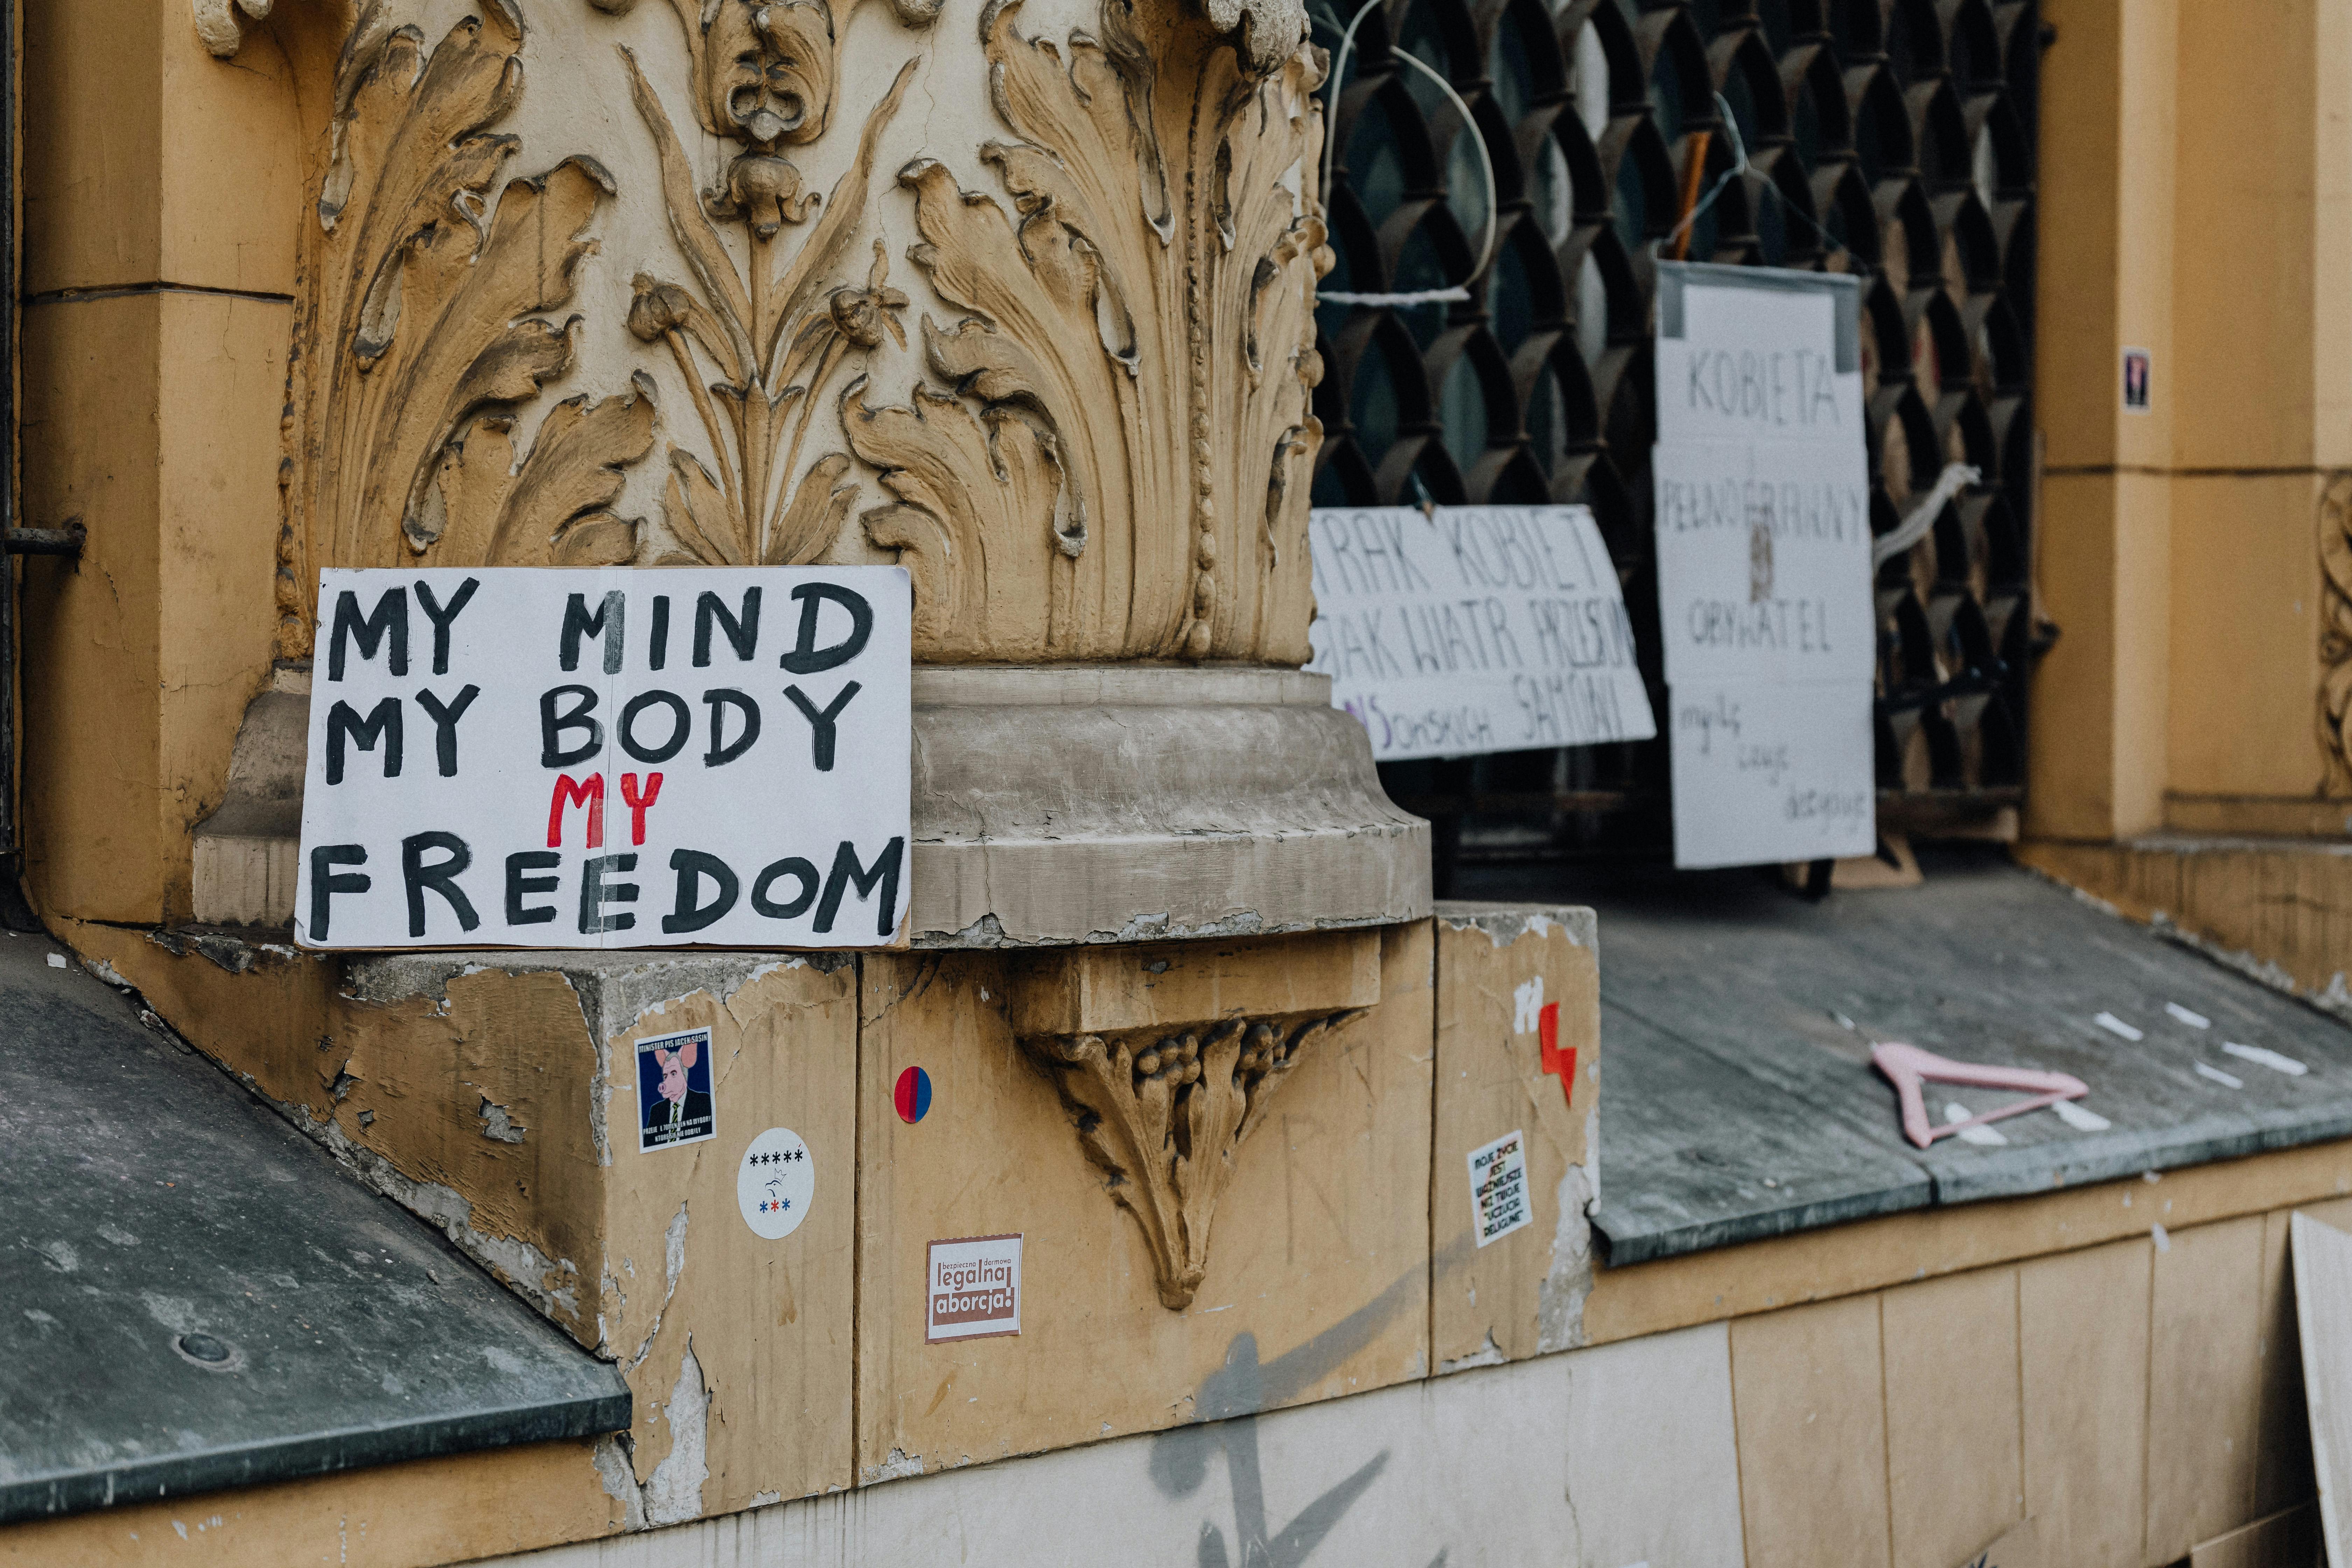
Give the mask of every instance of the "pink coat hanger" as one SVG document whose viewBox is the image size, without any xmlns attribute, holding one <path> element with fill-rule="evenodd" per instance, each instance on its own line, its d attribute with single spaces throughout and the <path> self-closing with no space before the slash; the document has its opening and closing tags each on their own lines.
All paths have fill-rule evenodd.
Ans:
<svg viewBox="0 0 2352 1568">
<path fill-rule="evenodd" d="M 1908 1044 L 1889 1042 L 1872 1047 L 1873 1062 L 1897 1089 L 1905 1132 L 1918 1148 L 1927 1149 L 1933 1141 L 1970 1128 L 2086 1095 L 2087 1084 L 2067 1074 L 1953 1061 Z M 1931 1127 L 1920 1087 L 1925 1082 L 2034 1090 L 2034 1096 L 1958 1122 Z"/>
</svg>

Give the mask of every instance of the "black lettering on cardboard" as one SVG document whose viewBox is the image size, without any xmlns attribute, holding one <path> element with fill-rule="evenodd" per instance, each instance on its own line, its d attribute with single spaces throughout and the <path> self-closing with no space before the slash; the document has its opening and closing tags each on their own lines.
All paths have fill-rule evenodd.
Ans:
<svg viewBox="0 0 2352 1568">
<path fill-rule="evenodd" d="M 654 595 L 652 602 L 651 632 L 648 649 L 648 668 L 658 672 L 666 668 L 667 644 L 670 616 L 670 600 L 668 595 Z"/>
<path fill-rule="evenodd" d="M 758 703 L 742 691 L 730 689 L 713 689 L 704 691 L 702 699 L 709 708 L 709 745 L 703 758 L 704 766 L 714 768 L 730 763 L 743 755 L 760 737 L 762 718 Z M 724 711 L 730 708 L 741 715 L 743 727 L 738 738 L 730 742 L 724 740 Z"/>
<path fill-rule="evenodd" d="M 719 858 L 701 851 L 682 848 L 672 851 L 669 865 L 677 873 L 674 913 L 662 917 L 661 929 L 667 935 L 706 930 L 731 910 L 740 889 L 735 873 Z M 713 895 L 707 903 L 698 901 L 701 882 L 707 877 L 713 885 Z"/>
<path fill-rule="evenodd" d="M 781 668 L 798 676 L 817 673 L 847 663 L 863 650 L 871 634 L 874 618 L 872 608 L 863 595 L 837 584 L 820 582 L 795 586 L 790 596 L 803 605 L 795 647 L 781 656 Z M 815 647 L 821 605 L 826 599 L 839 605 L 851 616 L 850 632 L 840 642 L 822 649 Z"/>
<path fill-rule="evenodd" d="M 599 701 L 598 693 L 584 685 L 566 685 L 549 689 L 540 700 L 542 736 L 541 766 L 548 768 L 568 768 L 601 753 L 605 741 L 602 723 L 590 716 Z M 573 729 L 586 730 L 588 740 L 570 749 L 559 744 L 561 736 Z M 568 711 L 557 711 L 557 700 L 568 696 L 577 699 Z"/>
<path fill-rule="evenodd" d="M 854 845 L 845 839 L 840 843 L 813 926 L 820 933 L 831 931 L 845 892 L 852 888 L 862 900 L 879 888 L 877 935 L 887 938 L 896 931 L 897 899 L 905 844 L 903 837 L 893 837 L 870 867 L 861 869 Z"/>
<path fill-rule="evenodd" d="M 749 661 L 755 656 L 762 590 L 756 585 L 745 588 L 739 615 L 730 615 L 719 595 L 705 591 L 698 596 L 695 618 L 693 662 L 695 668 L 707 668 L 711 662 L 712 632 L 715 626 L 723 633 L 740 660 Z"/>
<path fill-rule="evenodd" d="M 554 905 L 527 905 L 524 901 L 529 895 L 555 891 L 561 879 L 554 876 L 539 877 L 527 874 L 538 870 L 555 870 L 561 867 L 562 856 L 553 850 L 529 850 L 508 855 L 505 864 L 504 913 L 508 925 L 551 923 L 558 917 Z"/>
<path fill-rule="evenodd" d="M 577 670 L 583 636 L 602 637 L 604 674 L 619 673 L 625 652 L 625 595 L 621 590 L 608 591 L 593 615 L 586 608 L 584 595 L 576 593 L 569 595 L 561 628 L 559 656 L 560 668 L 567 673 Z"/>
<path fill-rule="evenodd" d="M 635 760 L 648 763 L 663 763 L 677 754 L 690 739 L 691 715 L 684 700 L 670 691 L 656 689 L 640 693 L 625 705 L 618 725 L 618 737 L 623 749 Z M 634 737 L 634 723 L 642 713 L 657 704 L 667 708 L 672 715 L 673 730 L 671 736 L 658 747 L 642 747 Z"/>
<path fill-rule="evenodd" d="M 837 718 L 862 687 L 854 679 L 846 684 L 829 705 L 822 710 L 817 709 L 796 685 L 786 687 L 784 693 L 812 726 L 813 761 L 817 772 L 832 772 L 835 754 Z"/>
<path fill-rule="evenodd" d="M 457 616 L 465 608 L 479 587 L 479 578 L 468 577 L 462 583 L 446 608 L 437 602 L 428 583 L 419 579 L 415 584 L 417 602 L 434 627 L 434 647 L 432 673 L 437 676 L 447 674 L 450 650 L 450 629 Z"/>
<path fill-rule="evenodd" d="M 452 777 L 457 774 L 457 724 L 479 693 L 479 687 L 469 683 L 447 704 L 428 689 L 419 689 L 415 699 L 435 722 L 437 771 L 440 777 Z"/>
<path fill-rule="evenodd" d="M 409 937 L 423 938 L 426 928 L 425 894 L 428 889 L 445 900 L 457 917 L 462 931 L 471 931 L 480 924 L 479 918 L 455 879 L 472 865 L 470 847 L 456 833 L 436 830 L 412 835 L 402 841 L 402 874 L 406 895 Z M 425 850 L 442 850 L 444 858 L 428 865 L 423 858 Z"/>
<path fill-rule="evenodd" d="M 327 724 L 327 758 L 326 781 L 329 785 L 340 784 L 344 778 L 347 745 L 355 745 L 363 751 L 373 751 L 383 742 L 385 779 L 399 777 L 403 760 L 403 722 L 401 700 L 388 696 L 378 702 L 363 721 L 349 703 L 339 699 L 330 710 Z"/>
<path fill-rule="evenodd" d="M 815 900 L 820 886 L 820 875 L 811 860 L 792 856 L 771 864 L 763 869 L 754 882 L 751 900 L 754 911 L 771 919 L 793 919 L 805 912 Z M 787 876 L 799 881 L 798 891 L 789 901 L 777 901 L 771 895 L 775 882 Z"/>
<path fill-rule="evenodd" d="M 333 616 L 330 645 L 329 680 L 338 682 L 344 679 L 347 642 L 357 642 L 362 658 L 373 659 L 388 640 L 387 668 L 394 677 L 405 677 L 408 666 L 408 597 L 405 588 L 396 587 L 386 590 L 379 598 L 374 611 L 362 619 L 354 591 L 341 590 Z"/>
<path fill-rule="evenodd" d="M 583 935 L 634 928 L 636 915 L 627 911 L 605 913 L 604 905 L 636 901 L 640 889 L 635 883 L 605 883 L 604 878 L 609 870 L 626 875 L 635 871 L 638 858 L 634 852 L 591 858 L 583 863 L 579 910 L 579 931 Z"/>
<path fill-rule="evenodd" d="M 340 865 L 358 866 L 366 863 L 367 854 L 364 847 L 354 844 L 314 846 L 310 855 L 309 935 L 312 942 L 323 942 L 329 935 L 331 895 L 339 893 L 354 894 L 369 891 L 373 879 L 364 873 L 337 873 L 331 868 Z"/>
</svg>

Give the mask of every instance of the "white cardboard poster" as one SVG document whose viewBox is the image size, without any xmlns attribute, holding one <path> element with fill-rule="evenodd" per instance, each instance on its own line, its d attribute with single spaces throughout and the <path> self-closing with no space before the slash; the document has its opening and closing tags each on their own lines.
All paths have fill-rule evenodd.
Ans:
<svg viewBox="0 0 2352 1568">
<path fill-rule="evenodd" d="M 1876 636 L 1859 351 L 1858 288 L 1852 278 L 1662 262 L 1656 357 L 1659 439 L 1653 460 L 1661 631 L 1669 698 L 1676 866 L 1692 868 L 1868 855 L 1875 846 L 1871 705 Z"/>
<path fill-rule="evenodd" d="M 326 570 L 321 576 L 295 927 L 300 943 L 312 948 L 737 946 L 852 948 L 891 943 L 908 906 L 911 594 L 898 567 L 742 568 Z"/>
<path fill-rule="evenodd" d="M 1316 607 L 1309 670 L 1332 677 L 1334 702 L 1364 723 L 1381 762 L 1653 738 L 1656 731 L 1616 572 L 1589 510 L 1580 506 L 1441 508 L 1432 515 L 1410 507 L 1318 509 L 1309 522 Z"/>
</svg>

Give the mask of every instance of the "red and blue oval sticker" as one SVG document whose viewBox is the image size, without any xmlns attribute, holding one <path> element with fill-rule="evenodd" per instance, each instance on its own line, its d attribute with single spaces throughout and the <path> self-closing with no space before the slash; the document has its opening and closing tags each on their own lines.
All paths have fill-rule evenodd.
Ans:
<svg viewBox="0 0 2352 1568">
<path fill-rule="evenodd" d="M 908 1067 L 903 1070 L 897 1080 L 894 1098 L 897 1113 L 905 1123 L 913 1124 L 920 1121 L 930 1108 L 932 1095 L 930 1080 L 924 1069 L 919 1067 Z"/>
</svg>

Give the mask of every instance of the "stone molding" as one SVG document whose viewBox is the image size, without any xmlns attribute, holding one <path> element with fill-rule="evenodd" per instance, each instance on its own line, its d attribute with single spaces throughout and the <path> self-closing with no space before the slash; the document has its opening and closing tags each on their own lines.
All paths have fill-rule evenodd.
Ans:
<svg viewBox="0 0 2352 1568">
<path fill-rule="evenodd" d="M 910 932 L 919 948 L 1021 947 L 1279 933 L 1389 924 L 1427 916 L 1431 897 L 1428 826 L 1387 801 L 1360 725 L 1329 705 L 1328 678 L 1284 668 L 1122 665 L 1114 666 L 917 668 L 914 684 Z M 223 805 L 196 829 L 195 914 L 201 924 L 282 927 L 291 922 L 309 711 L 307 673 L 288 669 L 247 710 Z"/>
</svg>

